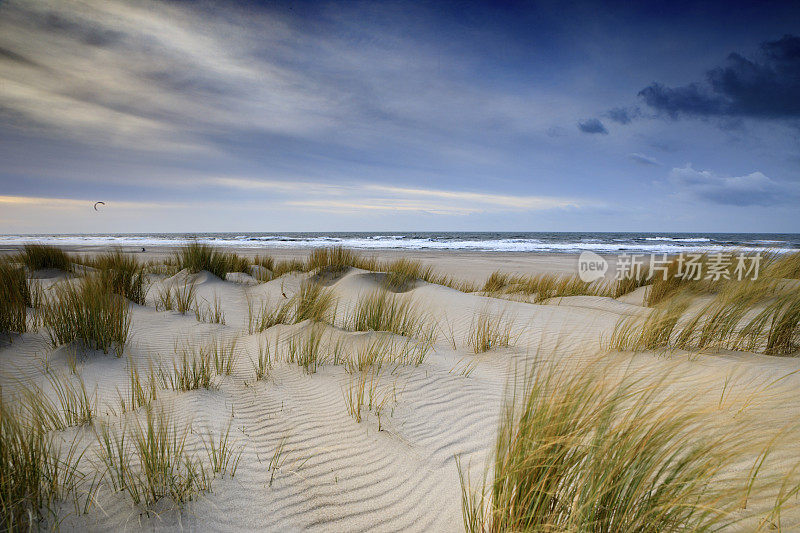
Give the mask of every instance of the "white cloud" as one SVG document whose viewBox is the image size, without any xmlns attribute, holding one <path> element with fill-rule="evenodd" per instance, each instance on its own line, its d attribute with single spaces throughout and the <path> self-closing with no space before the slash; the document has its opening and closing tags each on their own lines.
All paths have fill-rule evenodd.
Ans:
<svg viewBox="0 0 800 533">
<path fill-rule="evenodd" d="M 687 195 L 696 199 L 722 205 L 745 206 L 753 206 L 757 205 L 766 206 L 783 204 L 787 202 L 796 201 L 798 194 L 797 187 L 789 184 L 779 183 L 758 171 L 742 176 L 721 176 L 707 170 L 696 170 L 688 162 L 686 166 L 672 169 L 668 177 L 669 182 L 675 187 L 677 193 Z"/>
</svg>

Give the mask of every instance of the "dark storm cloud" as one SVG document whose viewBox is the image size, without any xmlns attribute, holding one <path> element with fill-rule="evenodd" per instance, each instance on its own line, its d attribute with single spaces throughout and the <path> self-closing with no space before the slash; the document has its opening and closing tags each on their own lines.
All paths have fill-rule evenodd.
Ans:
<svg viewBox="0 0 800 533">
<path fill-rule="evenodd" d="M 593 118 L 578 122 L 577 127 L 583 132 L 589 134 L 608 134 L 608 130 L 606 128 L 600 120 L 596 118 Z"/>
<path fill-rule="evenodd" d="M 606 112 L 605 116 L 614 122 L 625 125 L 630 123 L 632 120 L 641 116 L 641 111 L 639 107 L 615 107 Z"/>
<path fill-rule="evenodd" d="M 675 119 L 680 115 L 703 117 L 748 117 L 766 119 L 789 119 L 800 118 L 800 37 L 787 35 L 780 39 L 762 43 L 758 60 L 750 60 L 737 53 L 732 53 L 728 56 L 726 65 L 707 71 L 705 83 L 692 83 L 686 86 L 671 88 L 655 82 L 638 93 L 649 106 Z"/>
</svg>

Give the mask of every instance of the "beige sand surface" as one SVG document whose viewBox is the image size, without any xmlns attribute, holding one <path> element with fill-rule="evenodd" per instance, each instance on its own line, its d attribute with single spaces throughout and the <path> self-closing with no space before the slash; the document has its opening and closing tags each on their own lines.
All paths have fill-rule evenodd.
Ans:
<svg viewBox="0 0 800 533">
<path fill-rule="evenodd" d="M 236 367 L 231 375 L 219 378 L 216 389 L 177 393 L 165 390 L 156 401 L 179 422 L 193 425 L 188 447 L 203 454 L 198 434 L 207 429 L 217 432 L 231 424 L 231 436 L 243 453 L 235 477 L 214 479 L 213 490 L 180 511 L 161 510 L 159 517 L 140 513 L 125 496 L 104 485 L 98 490 L 96 504 L 87 515 L 75 516 L 70 505 L 64 505 L 63 530 L 97 531 L 183 528 L 202 531 L 462 531 L 461 494 L 455 456 L 460 456 L 478 478 L 492 448 L 504 394 L 515 371 L 540 356 L 577 369 L 598 354 L 601 339 L 608 337 L 621 317 L 647 312 L 633 297 L 620 302 L 606 297 L 574 297 L 539 305 L 458 292 L 450 288 L 422 283 L 402 296 L 418 302 L 440 326 L 436 344 L 421 366 L 401 366 L 380 376 L 379 386 L 396 397 L 379 422 L 372 412 L 359 424 L 348 414 L 344 397 L 351 378 L 341 365 L 324 364 L 312 375 L 306 374 L 296 365 L 278 361 L 266 381 L 255 382 L 251 361 L 266 339 L 276 354 L 284 353 L 288 340 L 311 326 L 307 323 L 275 326 L 260 334 L 248 335 L 248 300 L 278 302 L 297 291 L 306 274 L 293 274 L 262 284 L 233 283 L 204 272 L 193 275 L 200 300 L 221 299 L 226 324 L 199 323 L 192 314 L 154 310 L 158 287 L 184 279 L 157 277 L 146 306 L 133 305 L 133 338 L 123 358 L 92 352 L 79 354 L 77 368 L 90 390 L 97 390 L 100 416 L 118 424 L 120 416 L 113 414 L 118 393 L 128 388 L 128 364 L 144 369 L 152 362 L 170 367 L 177 342 L 201 343 L 213 337 L 238 338 Z M 800 359 L 728 352 L 702 355 L 672 354 L 605 355 L 626 371 L 656 377 L 672 372 L 674 390 L 694 395 L 715 406 L 722 391 L 728 389 L 727 402 L 756 397 L 746 414 L 723 421 L 764 434 L 797 420 L 800 410 Z M 481 280 L 496 269 L 519 273 L 573 271 L 575 256 L 422 252 L 402 255 L 418 258 L 458 277 Z M 69 348 L 52 349 L 41 332 L 24 334 L 0 345 L 0 385 L 6 398 L 28 380 L 42 384 L 45 364 L 53 371 L 69 373 Z M 475 356 L 464 343 L 474 318 L 481 311 L 503 315 L 514 322 L 514 345 Z M 344 317 L 360 295 L 377 287 L 375 275 L 354 269 L 328 285 L 339 299 L 338 316 Z M 327 330 L 351 350 L 375 332 L 357 333 L 327 326 Z M 771 468 L 785 467 L 791 457 L 800 457 L 799 440 L 778 450 Z M 282 442 L 285 452 L 280 468 L 273 474 L 267 466 Z M 90 446 L 96 439 L 89 428 L 67 430 Z M 81 468 L 90 469 L 98 462 L 91 448 Z M 44 286 L 58 282 L 63 276 L 51 272 Z M 166 251 L 160 249 L 142 256 L 153 259 Z M 401 255 L 393 252 L 379 252 L 381 257 Z M 779 388 L 764 386 L 779 379 Z M 275 256 L 289 256 L 290 252 L 273 252 Z"/>
</svg>

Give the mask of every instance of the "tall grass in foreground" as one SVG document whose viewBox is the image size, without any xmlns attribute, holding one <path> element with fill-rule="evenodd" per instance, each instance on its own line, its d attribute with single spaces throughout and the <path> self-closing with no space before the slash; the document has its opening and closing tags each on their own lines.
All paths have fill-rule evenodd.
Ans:
<svg viewBox="0 0 800 533">
<path fill-rule="evenodd" d="M 27 331 L 27 309 L 31 304 L 31 293 L 27 284 L 27 278 L 24 270 L 11 264 L 5 260 L 0 260 L 0 333 L 8 334 L 13 332 L 22 333 Z"/>
<path fill-rule="evenodd" d="M 51 344 L 55 347 L 77 341 L 87 348 L 99 349 L 106 353 L 110 350 L 114 351 L 117 357 L 121 356 L 128 339 L 131 318 L 128 303 L 123 297 L 109 292 L 101 277 L 91 276 L 76 282 L 66 282 L 52 287 L 53 294 L 46 298 L 42 305 L 41 316 L 43 324 L 47 329 Z"/>
<path fill-rule="evenodd" d="M 213 435 L 206 447 L 212 462 L 211 472 L 201 461 L 186 450 L 186 443 L 189 427 L 181 429 L 164 412 L 148 409 L 144 423 L 140 421 L 116 434 L 107 424 L 101 424 L 97 429 L 97 439 L 101 447 L 99 456 L 106 467 L 106 474 L 114 490 L 127 493 L 135 505 L 150 508 L 164 498 L 168 498 L 177 506 L 196 498 L 200 493 L 210 491 L 214 472 L 234 474 L 238 461 L 233 448 L 228 442 L 228 433 L 221 435 L 219 443 L 215 443 Z"/>
<path fill-rule="evenodd" d="M 179 269 L 187 269 L 193 273 L 205 270 L 225 280 L 227 272 L 242 272 L 249 273 L 250 261 L 232 252 L 222 252 L 208 245 L 194 242 L 186 245 L 176 252 L 175 259 Z"/>
<path fill-rule="evenodd" d="M 487 309 L 485 309 L 474 316 L 468 333 L 466 345 L 473 349 L 474 353 L 479 354 L 495 348 L 508 347 L 513 340 L 512 335 L 514 324 L 513 320 L 505 316 L 504 312 L 492 315 Z"/>
<path fill-rule="evenodd" d="M 117 249 L 99 256 L 90 262 L 91 266 L 99 270 L 99 275 L 109 292 L 120 295 L 140 305 L 145 305 L 145 298 L 147 291 L 147 277 L 145 269 L 145 265 L 141 264 L 135 256 L 124 254 L 121 250 Z"/>
<path fill-rule="evenodd" d="M 697 432 L 703 426 L 704 414 L 692 406 L 692 398 L 661 395 L 668 390 L 665 384 L 648 385 L 627 378 L 615 383 L 595 367 L 575 374 L 551 366 L 531 372 L 522 394 L 508 397 L 496 440 L 490 476 L 480 487 L 472 487 L 460 463 L 464 525 L 467 531 L 582 531 L 605 532 L 715 531 L 733 519 L 732 513 L 738 510 L 753 484 L 758 468 L 732 479 L 726 470 L 742 458 L 756 455 L 750 436 L 735 432 Z"/>
<path fill-rule="evenodd" d="M 53 246 L 38 244 L 26 244 L 17 256 L 17 260 L 31 270 L 50 269 L 59 269 L 65 271 L 70 271 L 72 267 L 72 261 L 66 252 L 59 248 Z"/>
<path fill-rule="evenodd" d="M 796 252 L 791 254 L 787 254 L 779 258 L 777 258 L 770 264 L 766 270 L 766 272 L 770 277 L 777 278 L 800 279 L 800 252 Z"/>
<path fill-rule="evenodd" d="M 33 531 L 45 526 L 47 517 L 53 516 L 52 528 L 56 523 L 54 505 L 72 495 L 78 508 L 78 489 L 85 478 L 77 469 L 84 452 L 79 449 L 77 438 L 71 442 L 64 442 L 41 425 L 26 423 L 25 417 L 7 405 L 0 394 L 0 531 Z M 84 509 L 90 504 L 92 489 L 89 490 Z"/>
</svg>

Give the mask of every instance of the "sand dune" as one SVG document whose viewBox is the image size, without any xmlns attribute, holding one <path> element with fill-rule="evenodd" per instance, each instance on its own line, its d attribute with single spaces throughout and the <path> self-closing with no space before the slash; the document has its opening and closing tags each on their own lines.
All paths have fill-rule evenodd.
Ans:
<svg viewBox="0 0 800 533">
<path fill-rule="evenodd" d="M 249 303 L 272 302 L 275 306 L 293 297 L 311 274 L 292 273 L 262 284 L 243 274 L 225 281 L 208 272 L 181 272 L 172 276 L 154 276 L 145 307 L 133 304 L 131 337 L 123 357 L 66 346 L 52 349 L 42 331 L 14 335 L 13 341 L 0 344 L 2 395 L 9 402 L 20 389 L 34 382 L 52 395 L 44 371 L 69 375 L 72 359 L 88 390 L 97 395 L 97 417 L 114 426 L 143 416 L 143 409 L 120 414 L 118 394 L 128 394 L 130 365 L 143 371 L 152 365 L 168 369 L 179 360 L 180 347 L 200 347 L 213 340 L 235 343 L 235 362 L 229 375 L 215 376 L 215 387 L 181 392 L 163 389 L 154 404 L 169 414 L 177 425 L 192 428 L 185 448 L 204 458 L 203 435 L 231 429 L 231 439 L 241 456 L 235 476 L 217 476 L 211 490 L 177 510 L 165 502 L 148 514 L 102 480 L 87 514 L 76 514 L 69 501 L 59 505 L 59 519 L 63 530 L 186 529 L 213 531 L 265 530 L 270 531 L 463 531 L 457 456 L 479 474 L 492 450 L 504 396 L 516 373 L 537 358 L 578 370 L 598 355 L 602 339 L 608 338 L 621 318 L 648 314 L 634 297 L 617 299 L 592 296 L 562 297 L 539 305 L 474 294 L 419 281 L 396 298 L 411 300 L 437 328 L 434 345 L 421 365 L 389 365 L 377 375 L 376 393 L 389 398 L 380 417 L 366 408 L 360 424 L 349 415 L 345 398 L 353 379 L 344 366 L 323 361 L 311 375 L 297 365 L 276 360 L 267 379 L 256 381 L 253 366 L 260 348 L 268 344 L 274 358 L 282 359 L 292 339 L 302 339 L 315 326 L 308 322 L 273 326 L 260 333 L 248 333 Z M 652 377 L 670 373 L 672 391 L 684 391 L 714 404 L 729 391 L 726 402 L 756 397 L 743 419 L 749 430 L 764 433 L 796 421 L 800 410 L 800 359 L 725 351 L 702 355 L 610 354 L 604 356 L 622 371 Z M 324 281 L 337 300 L 337 319 L 323 329 L 323 344 L 331 351 L 335 340 L 350 355 L 381 335 L 347 330 L 345 320 L 362 296 L 381 287 L 380 275 L 352 268 L 344 274 Z M 216 303 L 224 315 L 224 324 L 199 322 L 192 312 L 156 311 L 157 294 L 161 288 L 194 283 L 197 302 Z M 476 355 L 465 343 L 475 317 L 484 312 L 514 324 L 512 345 Z M 65 440 L 75 439 L 88 448 L 79 466 L 84 473 L 101 472 L 95 432 L 85 426 L 63 430 Z M 799 439 L 777 449 L 769 468 L 779 470 L 800 454 Z M 66 279 L 66 273 L 48 272 L 36 275 L 45 289 Z M 450 260 L 443 254 L 438 266 L 446 271 Z M 792 512 L 784 515 L 784 526 L 791 523 Z"/>
</svg>

